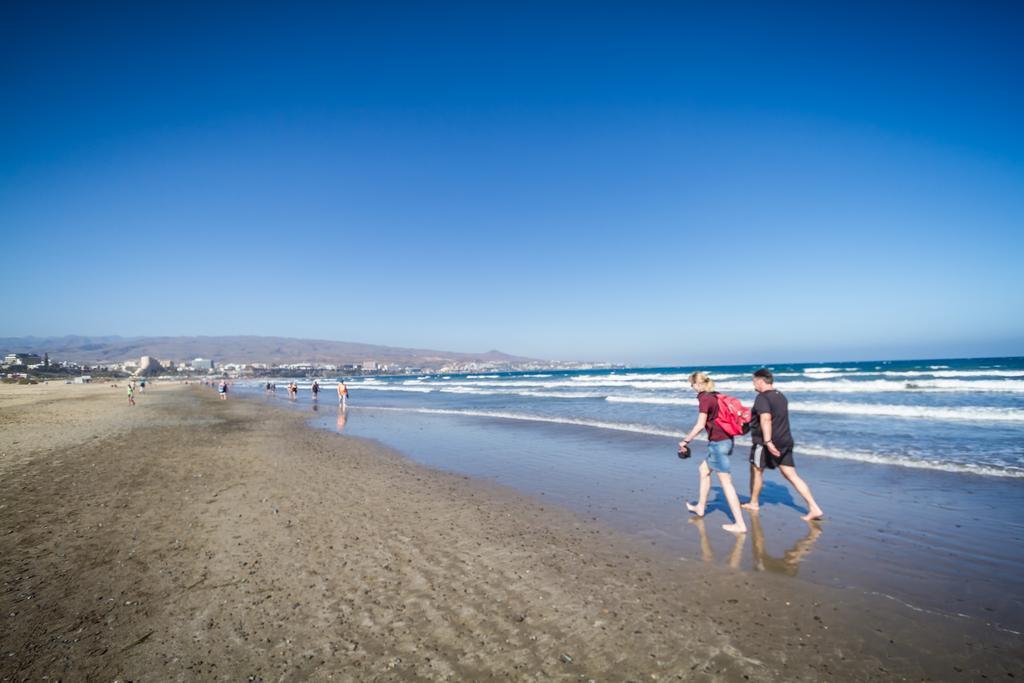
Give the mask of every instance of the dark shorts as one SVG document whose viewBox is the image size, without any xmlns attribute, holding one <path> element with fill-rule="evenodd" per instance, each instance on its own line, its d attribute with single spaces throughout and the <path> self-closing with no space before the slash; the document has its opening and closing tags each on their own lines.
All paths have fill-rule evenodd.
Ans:
<svg viewBox="0 0 1024 683">
<path fill-rule="evenodd" d="M 795 467 L 793 455 L 793 446 L 777 447 L 780 451 L 781 457 L 776 458 L 763 445 L 753 445 L 750 452 L 749 461 L 753 466 L 759 469 L 774 469 L 781 465 Z"/>
</svg>

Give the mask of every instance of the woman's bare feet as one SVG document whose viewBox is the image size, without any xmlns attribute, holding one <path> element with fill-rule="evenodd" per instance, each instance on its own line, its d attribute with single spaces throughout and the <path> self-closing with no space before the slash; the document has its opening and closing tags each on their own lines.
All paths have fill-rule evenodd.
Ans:
<svg viewBox="0 0 1024 683">
<path fill-rule="evenodd" d="M 812 521 L 822 519 L 824 515 L 823 511 L 818 507 L 811 509 L 808 514 L 801 517 L 806 521 Z"/>
<path fill-rule="evenodd" d="M 693 504 L 689 502 L 686 502 L 686 506 L 687 510 L 698 517 L 704 517 L 704 510 L 697 505 Z"/>
<path fill-rule="evenodd" d="M 759 510 L 759 504 L 751 502 L 747 502 L 747 503 L 740 504 L 742 508 L 751 511 L 755 511 L 755 512 Z"/>
<path fill-rule="evenodd" d="M 722 525 L 722 528 L 729 532 L 736 533 L 744 533 L 748 530 L 744 523 L 733 523 L 731 524 L 726 524 Z"/>
</svg>

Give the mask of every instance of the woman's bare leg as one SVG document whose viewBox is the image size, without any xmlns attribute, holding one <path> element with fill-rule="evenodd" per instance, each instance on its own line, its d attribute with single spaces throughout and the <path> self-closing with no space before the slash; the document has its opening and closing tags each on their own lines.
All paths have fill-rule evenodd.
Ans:
<svg viewBox="0 0 1024 683">
<path fill-rule="evenodd" d="M 732 482 L 730 473 L 718 472 L 717 474 L 734 520 L 732 524 L 722 525 L 725 530 L 736 533 L 744 533 L 747 529 L 743 517 L 738 497 Z"/>
<path fill-rule="evenodd" d="M 686 506 L 689 511 L 699 517 L 703 517 L 705 511 L 707 500 L 711 485 L 711 472 L 706 462 L 702 462 L 698 468 L 700 480 L 699 481 L 699 499 L 696 505 L 687 502 Z"/>
</svg>

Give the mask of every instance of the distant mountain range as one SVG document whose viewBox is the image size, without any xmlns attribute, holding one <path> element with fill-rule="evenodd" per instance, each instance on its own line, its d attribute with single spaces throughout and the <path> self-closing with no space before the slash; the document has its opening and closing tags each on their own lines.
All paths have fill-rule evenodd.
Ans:
<svg viewBox="0 0 1024 683">
<path fill-rule="evenodd" d="M 486 362 L 529 363 L 537 360 L 507 354 L 494 350 L 482 353 L 465 353 L 383 346 L 351 342 L 255 336 L 135 337 L 104 336 L 100 337 L 65 336 L 61 337 L 26 337 L 0 338 L 0 350 L 4 353 L 48 353 L 53 360 L 112 362 L 133 359 L 146 355 L 162 360 L 188 361 L 198 357 L 221 362 L 289 364 L 304 362 L 347 364 L 375 361 L 379 363 L 426 367 L 437 367 L 454 362 Z"/>
</svg>

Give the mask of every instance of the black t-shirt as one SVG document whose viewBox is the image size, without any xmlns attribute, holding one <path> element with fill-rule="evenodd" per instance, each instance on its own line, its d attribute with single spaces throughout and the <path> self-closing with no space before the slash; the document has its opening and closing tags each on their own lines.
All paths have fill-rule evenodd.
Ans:
<svg viewBox="0 0 1024 683">
<path fill-rule="evenodd" d="M 752 407 L 751 432 L 753 444 L 764 444 L 760 421 L 760 414 L 771 414 L 772 432 L 772 441 L 778 447 L 790 447 L 794 443 L 791 433 L 788 412 L 788 401 L 784 395 L 777 390 L 773 389 L 758 394 Z"/>
</svg>

